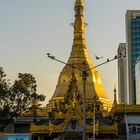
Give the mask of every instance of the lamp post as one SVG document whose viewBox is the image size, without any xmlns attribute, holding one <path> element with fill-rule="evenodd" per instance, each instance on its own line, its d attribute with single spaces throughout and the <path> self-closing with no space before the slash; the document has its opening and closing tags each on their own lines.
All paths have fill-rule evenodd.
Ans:
<svg viewBox="0 0 140 140">
<path fill-rule="evenodd" d="M 113 58 L 112 59 L 108 59 L 104 62 L 97 65 L 91 68 L 87 69 L 86 70 L 86 65 L 85 60 L 83 63 L 82 61 L 83 67 L 83 69 L 80 69 L 72 65 L 67 63 L 55 58 L 54 56 L 50 55 L 50 53 L 47 53 L 47 56 L 51 59 L 63 64 L 67 65 L 80 71 L 81 72 L 82 72 L 83 89 L 83 135 L 82 140 L 86 140 L 86 82 L 88 74 L 88 71 L 92 69 L 100 66 L 110 62 L 114 60 L 118 59 L 123 56 L 120 55 L 118 57 L 117 55 Z M 94 104 L 93 119 L 94 119 L 93 122 L 94 124 L 92 125 L 95 125 L 95 113 L 94 115 L 95 111 L 95 106 Z M 95 126 L 93 126 L 93 140 L 95 140 L 95 133 L 94 135 L 95 130 Z"/>
<path fill-rule="evenodd" d="M 83 69 L 82 73 L 83 87 L 83 140 L 86 140 L 86 83 L 87 75 L 86 68 L 86 64 L 87 63 L 83 62 Z"/>
<path fill-rule="evenodd" d="M 93 136 L 92 140 L 95 140 L 95 119 L 96 121 L 95 115 L 96 111 L 95 110 L 95 96 L 94 94 L 93 101 Z"/>
</svg>

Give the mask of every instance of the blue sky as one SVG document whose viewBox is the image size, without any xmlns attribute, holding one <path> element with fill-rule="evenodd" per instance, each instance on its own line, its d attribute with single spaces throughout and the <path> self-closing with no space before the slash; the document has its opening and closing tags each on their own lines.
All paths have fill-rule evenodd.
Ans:
<svg viewBox="0 0 140 140">
<path fill-rule="evenodd" d="M 36 78 L 38 86 L 38 92 L 43 93 L 47 96 L 46 100 L 48 101 L 51 97 L 55 89 L 57 82 L 59 74 L 63 67 L 63 65 L 48 59 L 45 53 L 50 52 L 58 58 L 66 62 L 70 54 L 72 44 L 73 36 L 73 29 L 69 24 L 74 21 L 74 0 L 0 0 L 0 64 L 4 69 L 7 74 L 7 77 L 11 79 L 12 81 L 16 79 L 19 72 L 23 73 L 27 72 L 33 74 Z M 125 42 L 125 14 L 127 9 L 140 9 L 140 0 L 109 0 L 105 1 L 101 0 L 85 0 L 85 8 L 84 13 L 85 21 L 90 25 L 86 29 L 85 34 L 88 52 L 91 59 L 95 66 L 108 58 L 112 58 L 116 55 L 118 46 L 120 42 Z M 113 90 L 115 83 L 117 86 L 117 61 L 97 68 L 101 76 L 101 80 L 106 93 L 108 97 L 112 100 L 113 98 Z M 94 56 L 95 54 L 100 56 L 104 56 L 104 59 L 96 61 Z"/>
</svg>

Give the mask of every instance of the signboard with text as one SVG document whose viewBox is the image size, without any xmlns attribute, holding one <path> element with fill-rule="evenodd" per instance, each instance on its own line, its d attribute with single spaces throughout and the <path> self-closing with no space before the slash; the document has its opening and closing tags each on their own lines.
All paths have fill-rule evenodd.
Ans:
<svg viewBox="0 0 140 140">
<path fill-rule="evenodd" d="M 0 140 L 32 140 L 32 138 L 31 134 L 4 134 L 0 135 Z"/>
</svg>

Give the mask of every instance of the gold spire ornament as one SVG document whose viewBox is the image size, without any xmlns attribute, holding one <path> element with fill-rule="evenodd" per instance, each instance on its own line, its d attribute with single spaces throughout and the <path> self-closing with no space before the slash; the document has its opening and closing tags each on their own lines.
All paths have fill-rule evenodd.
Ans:
<svg viewBox="0 0 140 140">
<path fill-rule="evenodd" d="M 65 65 L 62 71 L 59 76 L 58 82 L 54 93 L 52 97 L 47 106 L 47 109 L 50 110 L 52 109 L 54 102 L 55 102 L 58 106 L 59 102 L 64 101 L 64 96 L 66 95 L 72 75 L 73 69 L 72 71 L 72 67 L 68 66 L 71 65 L 77 68 L 77 69 L 75 69 L 74 68 L 74 73 L 77 80 L 78 89 L 81 96 L 82 96 L 82 88 L 83 90 L 82 83 L 82 78 L 80 75 L 80 71 L 78 70 L 79 69 L 83 70 L 83 68 L 82 63 L 85 62 L 86 64 L 86 69 L 91 69 L 88 71 L 88 75 L 86 85 L 86 98 L 87 102 L 89 101 L 93 102 L 93 97 L 96 96 L 97 96 L 98 100 L 103 104 L 104 109 L 109 110 L 112 106 L 111 102 L 110 101 L 107 97 L 104 91 L 101 83 L 99 74 L 95 68 L 93 68 L 94 66 L 91 61 L 88 55 L 85 38 L 84 36 L 85 26 L 83 15 L 84 8 L 84 4 L 83 0 L 76 0 L 74 9 L 75 11 L 75 19 L 73 28 L 74 28 L 73 38 L 73 42 L 72 49 L 70 56 L 67 63 L 70 65 Z"/>
<path fill-rule="evenodd" d="M 116 86 L 115 84 L 114 91 L 114 99 L 113 106 L 117 105 L 117 98 L 116 94 L 117 94 Z"/>
</svg>

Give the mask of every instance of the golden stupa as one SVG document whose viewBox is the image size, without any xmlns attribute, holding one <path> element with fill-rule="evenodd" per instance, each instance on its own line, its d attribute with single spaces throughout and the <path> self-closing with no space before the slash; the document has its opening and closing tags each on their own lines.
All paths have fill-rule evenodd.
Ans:
<svg viewBox="0 0 140 140">
<path fill-rule="evenodd" d="M 74 7 L 75 13 L 75 21 L 73 26 L 74 28 L 74 34 L 72 50 L 69 58 L 67 64 L 69 65 L 65 65 L 61 73 L 60 74 L 56 88 L 54 93 L 52 97 L 47 106 L 47 110 L 51 112 L 52 108 L 54 105 L 55 104 L 59 106 L 59 102 L 63 101 L 65 96 L 68 89 L 69 84 L 72 76 L 72 73 L 74 73 L 76 78 L 79 91 L 79 92 L 82 96 L 83 84 L 82 77 L 80 76 L 80 72 L 78 69 L 83 70 L 83 67 L 82 62 L 85 62 L 86 64 L 86 69 L 89 71 L 88 72 L 88 74 L 86 84 L 86 99 L 88 103 L 88 100 L 92 101 L 94 96 L 96 96 L 96 99 L 100 101 L 103 105 L 104 109 L 110 110 L 111 106 L 112 106 L 111 102 L 107 97 L 104 91 L 101 83 L 100 78 L 98 71 L 94 68 L 93 69 L 94 66 L 91 61 L 88 55 L 85 38 L 84 36 L 85 24 L 83 16 L 84 5 L 83 0 L 76 0 L 75 5 L 75 9 Z M 77 68 L 77 69 L 71 67 L 70 66 L 70 65 Z M 88 70 L 88 69 L 92 69 L 90 70 Z"/>
<path fill-rule="evenodd" d="M 85 126 L 86 138 L 92 138 L 94 130 L 96 136 L 102 136 L 107 134 L 111 135 L 117 135 L 118 129 L 116 122 L 110 125 L 102 123 L 100 119 L 107 120 L 107 118 L 111 109 L 112 105 L 111 101 L 107 97 L 104 91 L 101 83 L 99 74 L 94 67 L 88 55 L 84 33 L 85 25 L 84 21 L 83 16 L 84 5 L 83 0 L 76 0 L 75 5 L 75 21 L 73 26 L 74 28 L 74 36 L 72 50 L 68 61 L 60 74 L 56 88 L 54 93 L 52 97 L 46 107 L 46 115 L 48 118 L 48 123 L 41 125 L 35 124 L 37 123 L 32 123 L 30 128 L 30 132 L 36 135 L 43 140 L 44 136 L 52 139 L 55 138 L 59 139 L 60 138 L 70 140 L 68 139 L 72 139 L 81 140 L 84 127 L 83 120 L 83 108 L 84 104 L 83 103 L 83 92 L 85 86 L 86 88 L 86 99 Z M 86 87 L 83 83 L 84 79 L 82 79 L 81 72 L 87 72 L 86 83 Z M 83 67 L 83 61 L 85 65 Z M 86 66 L 86 71 L 85 69 Z"/>
</svg>

